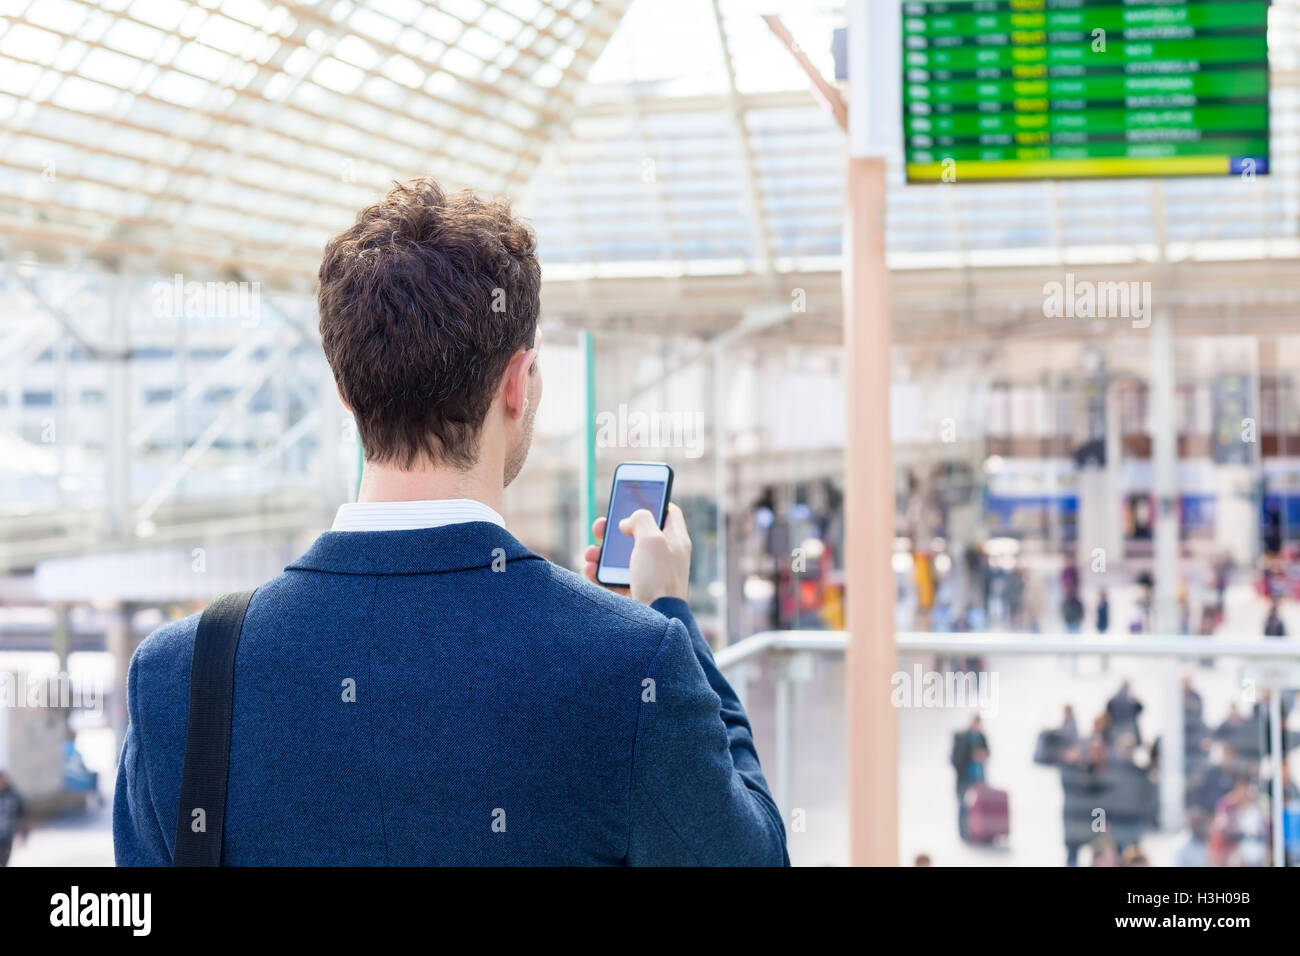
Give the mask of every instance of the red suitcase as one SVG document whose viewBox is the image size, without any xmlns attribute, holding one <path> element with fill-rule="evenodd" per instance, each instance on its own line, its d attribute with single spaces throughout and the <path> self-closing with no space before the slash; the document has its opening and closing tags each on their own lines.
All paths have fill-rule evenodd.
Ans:
<svg viewBox="0 0 1300 956">
<path fill-rule="evenodd" d="M 970 841 L 986 843 L 1009 836 L 1009 799 L 1006 791 L 996 789 L 983 783 L 976 783 L 969 788 L 964 796 L 967 810 L 967 834 Z"/>
</svg>

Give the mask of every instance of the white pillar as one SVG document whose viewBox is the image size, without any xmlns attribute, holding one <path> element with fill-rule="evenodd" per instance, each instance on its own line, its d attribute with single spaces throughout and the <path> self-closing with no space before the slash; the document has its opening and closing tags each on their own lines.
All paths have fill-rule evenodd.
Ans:
<svg viewBox="0 0 1300 956">
<path fill-rule="evenodd" d="M 106 508 L 112 535 L 128 540 L 134 536 L 134 520 L 132 515 L 130 427 L 132 396 L 129 363 L 125 358 L 113 357 L 108 361 L 108 423 L 106 447 Z M 130 318 L 124 285 L 127 280 L 119 276 L 110 281 L 110 350 L 119 355 L 128 349 L 130 338 L 129 326 Z"/>
<path fill-rule="evenodd" d="M 1281 702 L 1282 685 L 1280 681 L 1271 689 L 1269 704 L 1270 753 L 1272 765 L 1271 800 L 1273 867 L 1285 866 L 1284 811 L 1286 796 L 1286 781 L 1283 775 L 1285 768 L 1283 748 L 1283 714 Z"/>
<path fill-rule="evenodd" d="M 1177 462 L 1177 423 L 1173 339 L 1170 319 L 1165 309 L 1156 307 L 1150 330 L 1150 374 L 1149 389 L 1152 443 L 1153 489 L 1156 500 L 1154 567 L 1154 632 L 1160 635 L 1172 635 L 1179 631 L 1178 587 L 1179 583 L 1179 548 Z M 1179 660 L 1171 659 L 1165 665 L 1165 704 L 1161 732 L 1159 787 L 1162 825 L 1165 830 L 1181 830 L 1185 815 L 1184 721 Z"/>
<path fill-rule="evenodd" d="M 106 647 L 113 659 L 113 692 L 109 715 L 109 723 L 114 732 L 115 742 L 114 752 L 120 754 L 128 722 L 127 697 L 127 678 L 131 657 L 134 651 L 130 621 L 131 605 L 118 602 L 107 615 Z"/>
<path fill-rule="evenodd" d="M 9 706 L 0 707 L 0 767 L 8 767 L 10 763 L 10 741 L 9 718 Z"/>
</svg>

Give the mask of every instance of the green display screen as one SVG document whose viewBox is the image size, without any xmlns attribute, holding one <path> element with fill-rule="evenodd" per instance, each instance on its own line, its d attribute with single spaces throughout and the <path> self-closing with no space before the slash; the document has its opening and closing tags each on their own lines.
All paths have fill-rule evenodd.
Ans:
<svg viewBox="0 0 1300 956">
<path fill-rule="evenodd" d="M 1068 178 L 1267 174 L 1269 161 L 1268 0 L 958 0 L 902 3 L 902 76 L 906 175 L 909 182 Z"/>
</svg>

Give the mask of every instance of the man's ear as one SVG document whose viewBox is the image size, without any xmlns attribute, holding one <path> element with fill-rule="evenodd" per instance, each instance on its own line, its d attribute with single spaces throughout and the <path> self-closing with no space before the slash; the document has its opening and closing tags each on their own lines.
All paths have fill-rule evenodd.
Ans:
<svg viewBox="0 0 1300 956">
<path fill-rule="evenodd" d="M 342 406 L 351 414 L 353 414 L 353 410 L 343 396 L 341 390 L 336 381 L 336 393 Z"/>
<path fill-rule="evenodd" d="M 508 365 L 503 380 L 503 396 L 505 412 L 511 417 L 521 418 L 527 410 L 529 374 L 536 360 L 538 351 L 536 347 L 525 350 L 522 349 L 515 354 Z"/>
</svg>

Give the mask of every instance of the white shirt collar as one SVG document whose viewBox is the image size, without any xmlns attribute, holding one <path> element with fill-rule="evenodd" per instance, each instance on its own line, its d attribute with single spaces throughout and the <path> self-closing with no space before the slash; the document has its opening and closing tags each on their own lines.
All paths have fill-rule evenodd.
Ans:
<svg viewBox="0 0 1300 956">
<path fill-rule="evenodd" d="M 333 531 L 362 532 L 412 530 L 442 527 L 446 525 L 477 521 L 490 522 L 505 528 L 504 518 L 493 509 L 479 501 L 462 498 L 458 499 L 347 503 L 340 506 L 332 527 Z"/>
</svg>

